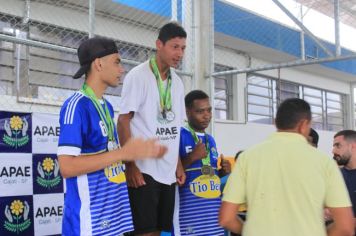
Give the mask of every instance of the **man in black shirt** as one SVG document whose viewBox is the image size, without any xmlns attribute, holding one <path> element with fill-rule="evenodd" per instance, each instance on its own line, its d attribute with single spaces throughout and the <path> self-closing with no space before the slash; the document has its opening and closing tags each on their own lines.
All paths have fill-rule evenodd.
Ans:
<svg viewBox="0 0 356 236">
<path fill-rule="evenodd" d="M 356 216 L 356 131 L 352 130 L 342 130 L 334 135 L 333 148 L 334 160 L 341 166 L 341 171 L 343 175 L 350 197 L 353 207 L 354 216 Z M 355 219 L 355 227 L 356 225 L 356 217 Z"/>
</svg>

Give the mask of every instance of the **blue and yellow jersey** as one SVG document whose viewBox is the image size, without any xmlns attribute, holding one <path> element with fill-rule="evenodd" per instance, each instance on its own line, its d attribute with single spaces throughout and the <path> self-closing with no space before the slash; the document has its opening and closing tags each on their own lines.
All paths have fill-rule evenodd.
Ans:
<svg viewBox="0 0 356 236">
<path fill-rule="evenodd" d="M 214 168 L 215 175 L 203 175 L 201 169 L 203 165 L 201 160 L 193 163 L 185 169 L 187 178 L 184 186 L 179 188 L 179 213 L 175 212 L 179 219 L 175 219 L 174 226 L 174 231 L 176 235 L 193 235 L 208 236 L 215 235 L 217 236 L 224 235 L 224 230 L 218 224 L 218 214 L 221 202 L 220 180 L 218 176 L 217 166 L 218 158 L 218 154 L 215 141 L 212 136 L 198 133 L 196 133 L 199 139 L 204 143 L 209 142 L 210 162 L 211 167 Z M 188 129 L 182 127 L 181 131 L 180 144 L 180 158 L 182 159 L 187 158 L 188 154 L 194 149 L 195 145 L 194 138 Z"/>
<path fill-rule="evenodd" d="M 125 166 L 118 162 L 105 169 L 79 176 L 66 179 L 66 192 L 65 199 L 62 231 L 63 235 L 120 235 L 133 230 L 132 219 L 124 170 Z M 65 102 L 60 113 L 60 132 L 58 148 L 58 155 L 69 155 L 74 156 L 95 154 L 107 151 L 108 137 L 107 131 L 95 107 L 89 98 L 80 92 L 77 92 Z M 112 118 L 114 114 L 111 104 L 108 101 L 107 104 Z M 116 130 L 114 128 L 116 143 L 118 140 Z"/>
</svg>

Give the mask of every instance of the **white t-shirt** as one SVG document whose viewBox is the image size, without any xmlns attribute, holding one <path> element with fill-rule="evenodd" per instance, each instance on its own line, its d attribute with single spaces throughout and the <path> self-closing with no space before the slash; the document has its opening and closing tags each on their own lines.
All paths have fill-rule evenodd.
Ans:
<svg viewBox="0 0 356 236">
<path fill-rule="evenodd" d="M 177 181 L 175 175 L 178 159 L 179 151 L 180 129 L 183 125 L 185 117 L 184 92 L 184 88 L 182 82 L 175 72 L 171 69 L 172 84 L 171 88 L 172 106 L 172 111 L 174 115 L 174 119 L 172 121 L 172 113 L 167 113 L 167 117 L 170 116 L 169 120 L 163 118 L 160 111 L 159 98 L 159 94 L 156 79 L 149 65 L 149 60 L 132 69 L 126 76 L 123 85 L 120 108 L 120 114 L 129 114 L 131 111 L 135 113 L 130 123 L 131 133 L 133 137 L 151 138 L 156 137 L 160 140 L 160 142 L 168 147 L 168 151 L 162 159 L 152 159 L 136 161 L 136 164 L 140 171 L 151 176 L 157 181 L 164 184 L 171 184 Z"/>
</svg>

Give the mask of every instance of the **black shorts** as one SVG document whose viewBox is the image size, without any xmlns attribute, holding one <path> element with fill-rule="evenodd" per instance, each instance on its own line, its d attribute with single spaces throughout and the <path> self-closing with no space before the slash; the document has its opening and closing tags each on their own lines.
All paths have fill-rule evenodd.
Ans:
<svg viewBox="0 0 356 236">
<path fill-rule="evenodd" d="M 143 174 L 146 185 L 142 186 L 138 188 L 128 188 L 129 196 L 133 219 L 134 229 L 135 229 L 134 234 L 141 234 L 153 232 L 158 231 L 166 231 L 170 232 L 172 228 L 173 224 L 173 218 L 175 199 L 175 183 L 171 185 L 162 184 L 156 181 L 149 175 Z"/>
</svg>

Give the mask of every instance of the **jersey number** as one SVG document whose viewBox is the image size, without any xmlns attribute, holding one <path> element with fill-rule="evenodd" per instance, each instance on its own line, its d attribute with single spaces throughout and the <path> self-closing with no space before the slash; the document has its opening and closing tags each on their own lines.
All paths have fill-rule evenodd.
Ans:
<svg viewBox="0 0 356 236">
<path fill-rule="evenodd" d="M 105 124 L 104 125 L 103 121 L 99 121 L 99 125 L 101 129 L 102 134 L 105 138 L 106 136 L 107 138 L 108 134 Z"/>
</svg>

